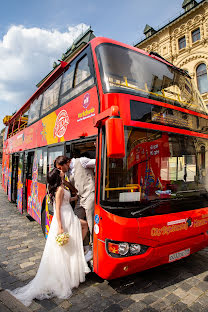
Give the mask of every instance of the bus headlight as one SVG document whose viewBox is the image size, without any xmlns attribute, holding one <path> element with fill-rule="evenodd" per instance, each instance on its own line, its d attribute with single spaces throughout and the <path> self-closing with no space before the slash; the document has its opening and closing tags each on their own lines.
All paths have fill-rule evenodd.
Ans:
<svg viewBox="0 0 208 312">
<path fill-rule="evenodd" d="M 142 254 L 146 252 L 148 248 L 149 247 L 144 245 L 133 243 L 123 242 L 108 240 L 107 238 L 106 243 L 106 247 L 107 253 L 113 257 L 122 257 L 133 256 Z"/>
<path fill-rule="evenodd" d="M 129 244 L 127 243 L 120 243 L 119 246 L 118 250 L 120 255 L 126 255 L 128 253 L 129 249 Z"/>
<path fill-rule="evenodd" d="M 141 250 L 141 246 L 138 244 L 131 244 L 129 250 L 130 248 L 130 252 L 132 255 L 139 254 Z"/>
</svg>

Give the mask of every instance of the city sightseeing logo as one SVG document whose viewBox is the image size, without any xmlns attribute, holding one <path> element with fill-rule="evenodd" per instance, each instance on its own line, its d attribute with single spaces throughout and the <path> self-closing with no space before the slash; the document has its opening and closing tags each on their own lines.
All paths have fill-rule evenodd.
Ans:
<svg viewBox="0 0 208 312">
<path fill-rule="evenodd" d="M 83 104 L 83 106 L 86 110 L 88 106 L 89 106 L 90 100 L 90 94 L 88 93 L 86 93 L 84 97 Z"/>
<path fill-rule="evenodd" d="M 80 122 L 81 121 L 92 117 L 95 116 L 95 108 L 93 107 L 89 109 L 87 109 L 90 103 L 90 94 L 88 93 L 87 92 L 84 96 L 83 102 L 82 105 L 83 106 L 85 110 L 82 110 L 84 111 L 78 113 L 78 117 L 77 122 Z"/>
<path fill-rule="evenodd" d="M 54 130 L 54 137 L 57 136 L 59 138 L 61 138 L 65 133 L 67 129 L 67 127 L 69 123 L 69 118 L 67 113 L 66 110 L 61 110 L 63 111 L 60 111 L 56 119 Z"/>
</svg>

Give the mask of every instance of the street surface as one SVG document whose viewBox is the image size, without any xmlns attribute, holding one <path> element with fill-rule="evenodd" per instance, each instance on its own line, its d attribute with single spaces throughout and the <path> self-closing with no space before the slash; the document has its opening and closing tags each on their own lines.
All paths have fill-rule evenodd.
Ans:
<svg viewBox="0 0 208 312">
<path fill-rule="evenodd" d="M 30 308 L 31 311 L 43 312 L 48 311 L 52 312 L 77 311 L 104 311 L 108 312 L 121 311 L 145 311 L 149 312 L 156 311 L 170 312 L 175 311 L 208 311 L 208 248 L 182 260 L 123 278 L 110 281 L 103 280 L 93 273 L 88 274 L 87 278 L 85 283 L 81 284 L 79 288 L 73 291 L 72 297 L 67 300 L 61 300 L 56 298 L 40 301 L 34 300 Z M 9 202 L 0 185 L 0 289 L 12 289 L 24 285 L 34 277 L 38 268 L 45 242 L 39 224 L 29 219 L 24 215 L 20 215 L 15 204 Z M 0 312 L 10 311 L 3 307 L 0 301 Z"/>
</svg>

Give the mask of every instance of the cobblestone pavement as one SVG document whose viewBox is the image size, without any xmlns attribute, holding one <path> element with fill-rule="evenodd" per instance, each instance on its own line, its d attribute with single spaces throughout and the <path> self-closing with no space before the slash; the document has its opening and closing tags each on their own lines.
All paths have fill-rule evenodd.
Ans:
<svg viewBox="0 0 208 312">
<path fill-rule="evenodd" d="M 55 299 L 39 301 L 35 299 L 30 307 L 31 311 L 43 312 L 48 311 L 52 312 L 77 311 L 104 311 L 108 312 L 121 311 L 162 311 L 166 312 L 179 311 L 208 311 L 208 248 L 207 248 L 185 259 L 126 277 L 110 281 L 103 280 L 93 273 L 88 274 L 85 283 L 81 284 L 79 288 L 73 291 L 72 297 L 68 300 Z M 0 186 L 0 287 L 12 289 L 24 285 L 35 276 L 38 267 L 45 242 L 40 226 L 34 221 L 29 220 L 25 215 L 20 215 L 15 204 L 9 203 L 6 196 Z M 0 304 L 0 312 L 8 311 L 3 309 Z"/>
</svg>

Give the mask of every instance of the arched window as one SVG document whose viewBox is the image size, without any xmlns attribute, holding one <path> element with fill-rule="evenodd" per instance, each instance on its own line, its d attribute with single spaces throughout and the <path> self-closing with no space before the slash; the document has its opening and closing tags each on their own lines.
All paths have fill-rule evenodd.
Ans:
<svg viewBox="0 0 208 312">
<path fill-rule="evenodd" d="M 205 64 L 203 63 L 201 64 L 197 67 L 196 72 L 198 88 L 201 94 L 202 93 L 208 92 L 208 86 L 207 73 L 207 69 Z"/>
</svg>

